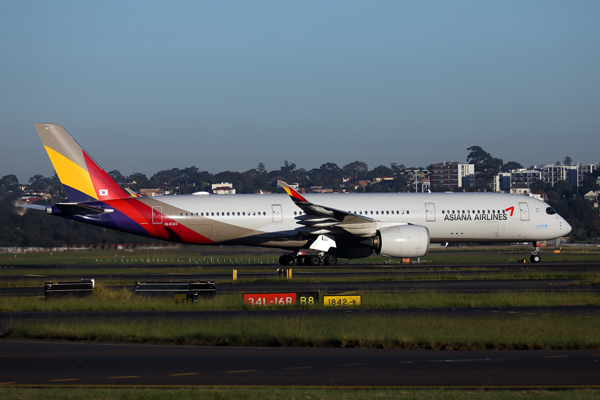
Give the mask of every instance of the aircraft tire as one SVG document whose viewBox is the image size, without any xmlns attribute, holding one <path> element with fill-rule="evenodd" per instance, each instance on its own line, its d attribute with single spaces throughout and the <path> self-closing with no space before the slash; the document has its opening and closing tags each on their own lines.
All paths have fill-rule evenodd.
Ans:
<svg viewBox="0 0 600 400">
<path fill-rule="evenodd" d="M 307 257 L 307 260 L 309 265 L 316 266 L 320 265 L 321 261 L 321 258 L 317 255 L 309 255 L 305 257 Z"/>
<path fill-rule="evenodd" d="M 297 264 L 300 265 L 307 265 L 307 256 L 303 255 L 297 258 Z"/>
<path fill-rule="evenodd" d="M 326 265 L 330 266 L 334 266 L 336 265 L 338 261 L 336 256 L 328 254 L 328 255 L 325 256 L 324 261 Z"/>
<path fill-rule="evenodd" d="M 541 259 L 542 258 L 538 255 L 534 254 L 535 255 L 531 255 L 530 260 L 533 263 L 539 263 Z"/>
</svg>

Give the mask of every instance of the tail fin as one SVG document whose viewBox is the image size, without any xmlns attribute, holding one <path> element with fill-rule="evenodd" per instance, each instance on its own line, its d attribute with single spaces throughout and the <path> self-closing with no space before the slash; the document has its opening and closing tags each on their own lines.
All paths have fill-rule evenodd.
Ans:
<svg viewBox="0 0 600 400">
<path fill-rule="evenodd" d="M 114 181 L 81 147 L 59 124 L 35 124 L 36 129 L 42 141 L 60 180 L 64 187 L 70 202 L 102 201 L 130 197 Z"/>
</svg>

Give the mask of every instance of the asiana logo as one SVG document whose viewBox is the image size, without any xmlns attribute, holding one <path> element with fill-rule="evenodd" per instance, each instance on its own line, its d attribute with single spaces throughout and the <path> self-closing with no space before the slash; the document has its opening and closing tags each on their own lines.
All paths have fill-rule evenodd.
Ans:
<svg viewBox="0 0 600 400">
<path fill-rule="evenodd" d="M 508 214 L 505 213 L 501 214 L 446 214 L 443 221 L 472 221 L 470 220 L 479 221 L 495 221 L 493 220 L 503 221 L 507 220 Z"/>
</svg>

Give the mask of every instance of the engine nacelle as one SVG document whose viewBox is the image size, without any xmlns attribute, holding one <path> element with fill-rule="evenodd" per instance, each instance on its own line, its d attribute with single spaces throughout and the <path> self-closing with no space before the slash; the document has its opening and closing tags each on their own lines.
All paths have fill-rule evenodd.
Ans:
<svg viewBox="0 0 600 400">
<path fill-rule="evenodd" d="M 377 235 L 374 238 L 374 247 L 377 254 L 385 256 L 402 258 L 403 257 L 420 257 L 425 255 L 428 251 L 430 240 L 430 235 L 428 230 L 425 226 L 415 225 L 402 225 L 384 228 L 377 231 Z"/>
</svg>

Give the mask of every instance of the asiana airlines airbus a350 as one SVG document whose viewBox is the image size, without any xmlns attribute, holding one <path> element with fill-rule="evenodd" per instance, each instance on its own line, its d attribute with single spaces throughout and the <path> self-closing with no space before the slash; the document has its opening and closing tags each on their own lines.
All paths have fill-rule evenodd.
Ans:
<svg viewBox="0 0 600 400">
<path fill-rule="evenodd" d="M 140 197 L 126 192 L 114 182 L 59 124 L 34 124 L 70 201 L 51 205 L 30 205 L 26 207 L 42 210 L 49 214 L 120 231 L 179 243 L 203 245 L 239 245 L 278 248 L 289 252 L 280 257 L 280 264 L 336 265 L 338 258 L 366 258 L 374 253 L 391 257 L 421 257 L 427 254 L 430 243 L 532 242 L 534 249 L 531 256 L 531 262 L 540 262 L 538 242 L 567 235 L 571 230 L 570 225 L 545 202 L 527 196 L 496 193 L 349 193 L 301 195 L 283 181 L 278 182 L 287 194 L 253 194 L 213 195 L 203 192 L 187 195 Z"/>
</svg>

